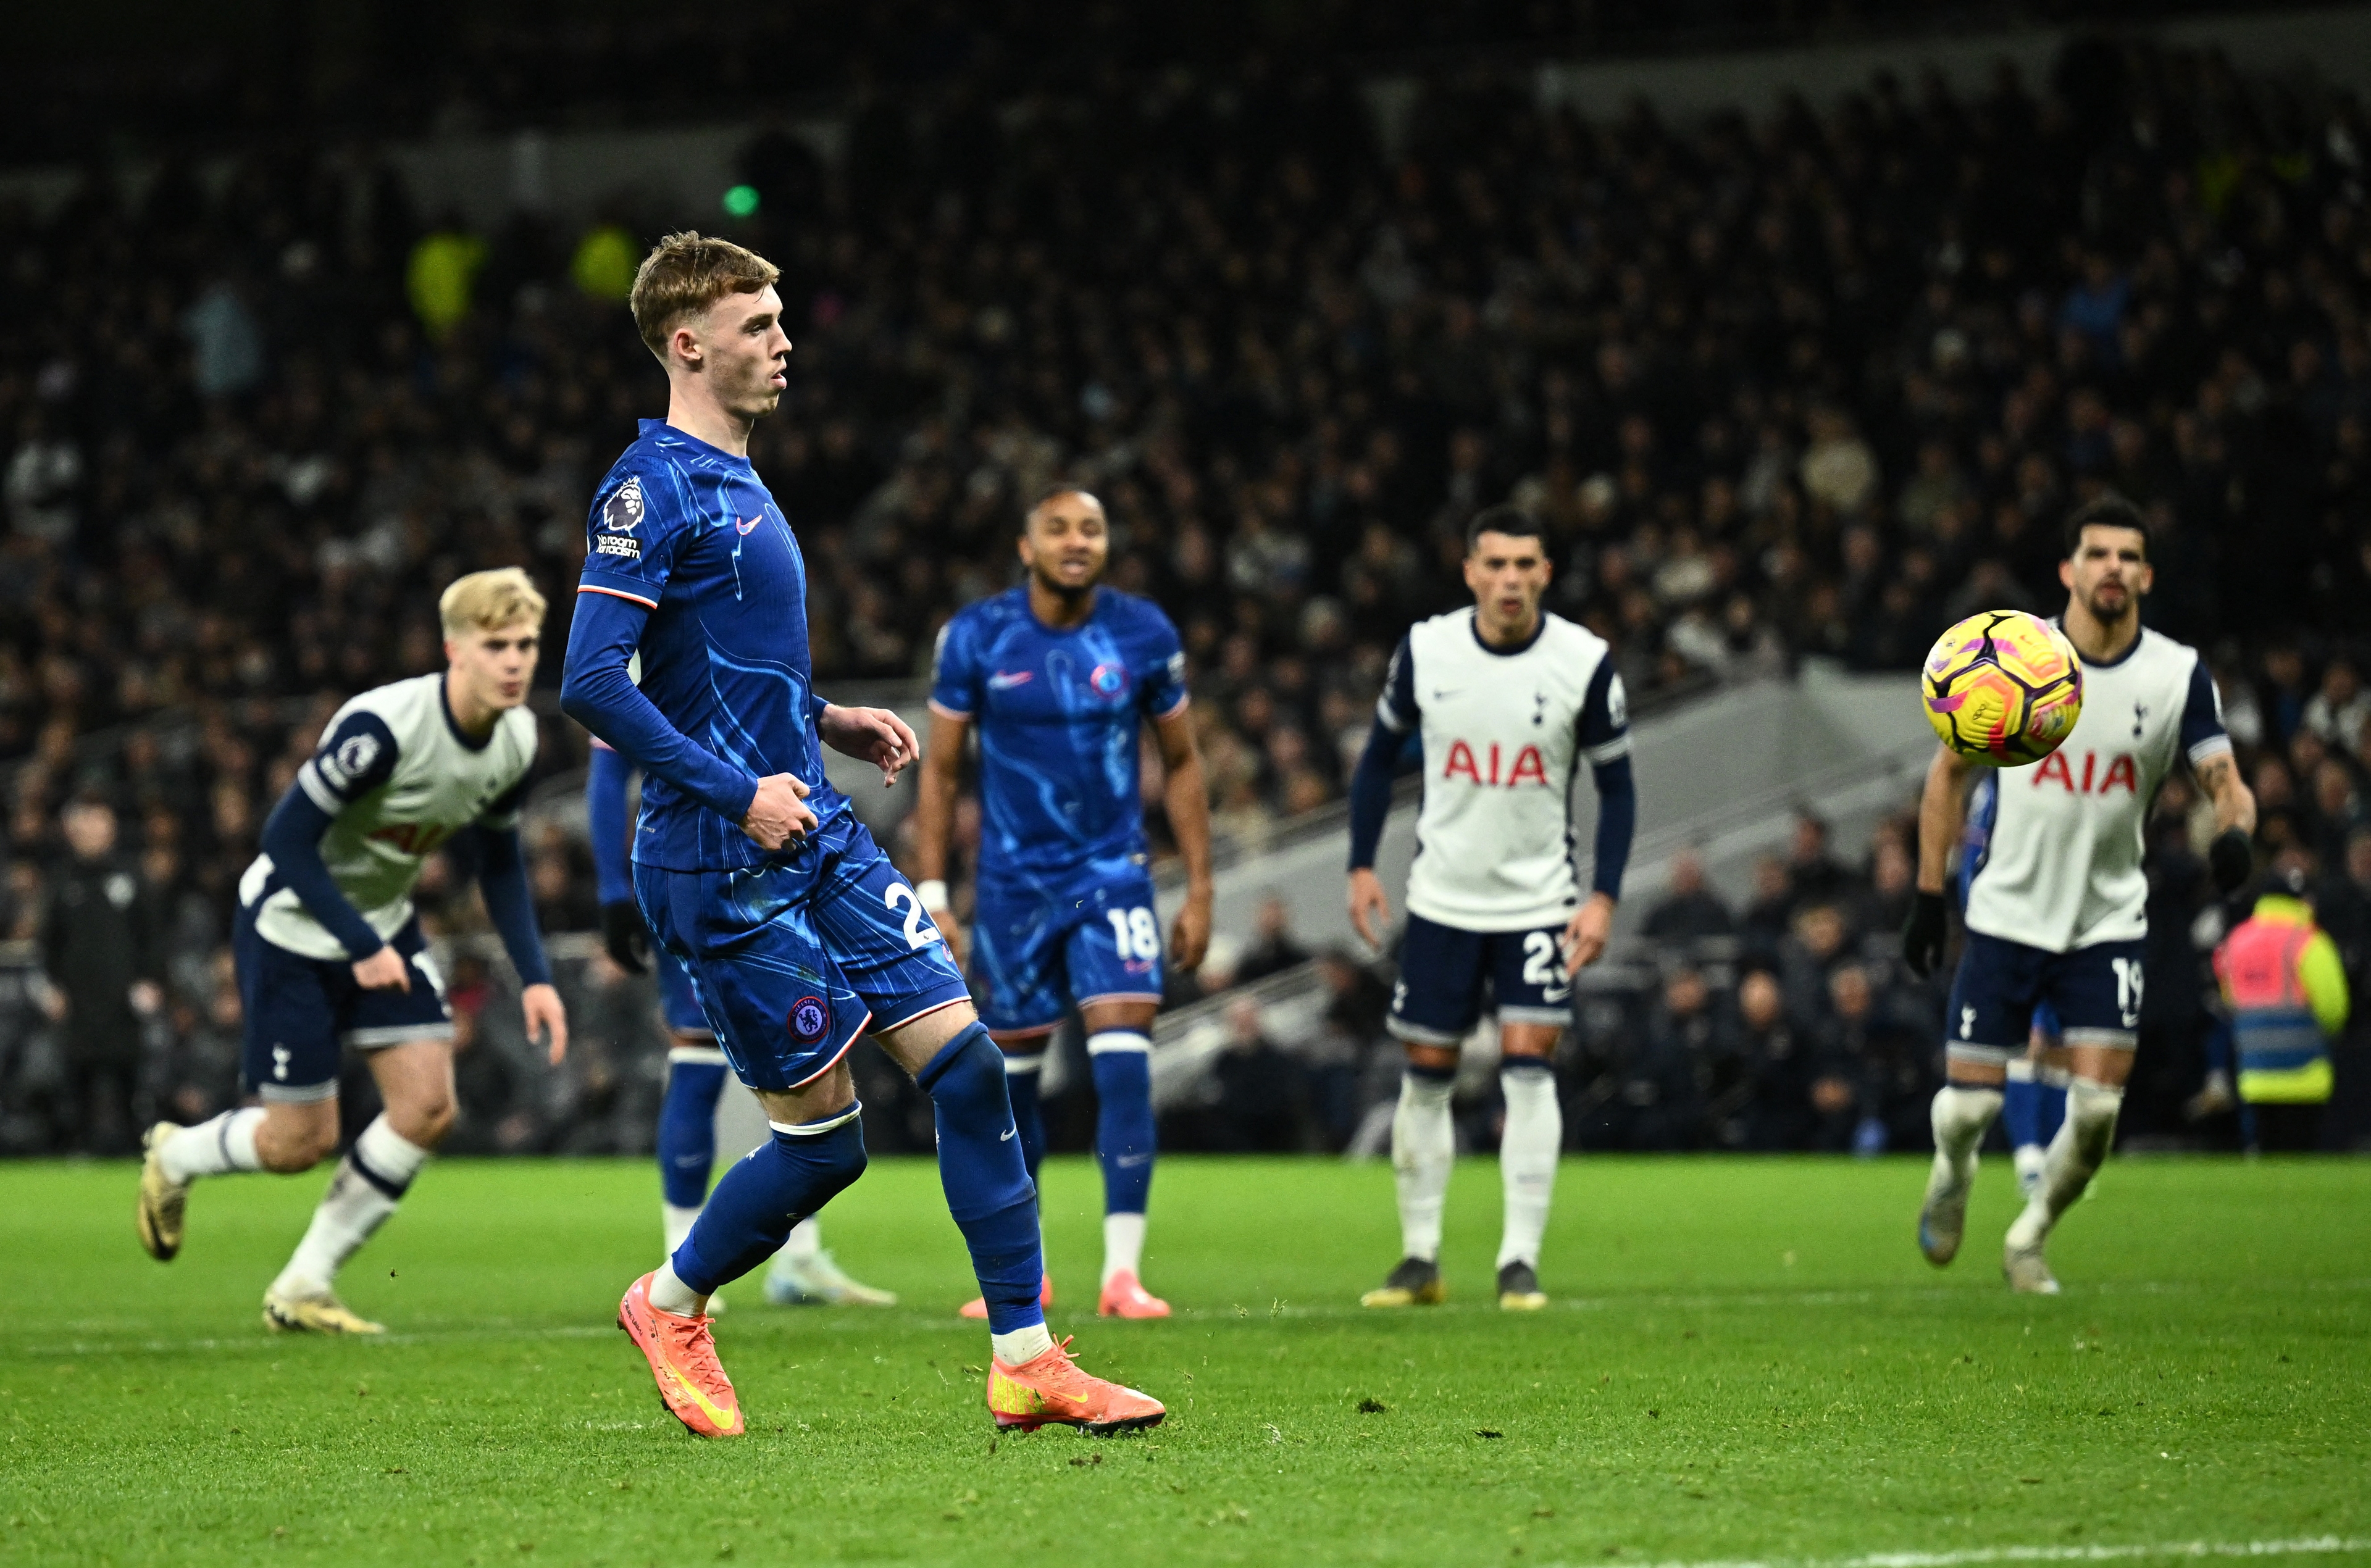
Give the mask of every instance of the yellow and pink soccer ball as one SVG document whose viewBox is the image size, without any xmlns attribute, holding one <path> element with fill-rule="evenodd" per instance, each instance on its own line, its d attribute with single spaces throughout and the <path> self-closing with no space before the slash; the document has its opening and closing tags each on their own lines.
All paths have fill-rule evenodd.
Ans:
<svg viewBox="0 0 2371 1568">
<path fill-rule="evenodd" d="M 1933 645 L 1921 672 L 1921 692 L 1928 721 L 1944 744 L 1961 755 L 1993 766 L 2016 767 L 2035 763 L 2053 752 L 2074 729 L 2082 709 L 2083 679 L 2079 658 L 2063 632 L 2039 617 L 2019 610 L 1982 611 L 1952 627 Z"/>
</svg>

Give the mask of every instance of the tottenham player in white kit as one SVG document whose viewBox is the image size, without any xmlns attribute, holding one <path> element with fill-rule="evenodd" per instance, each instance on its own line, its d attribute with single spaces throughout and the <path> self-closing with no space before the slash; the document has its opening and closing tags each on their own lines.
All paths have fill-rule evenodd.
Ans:
<svg viewBox="0 0 2371 1568">
<path fill-rule="evenodd" d="M 1551 573 L 1538 521 L 1506 505 L 1478 513 L 1468 527 L 1464 576 L 1476 605 L 1415 625 L 1396 651 L 1368 745 L 1353 778 L 1349 914 L 1361 937 L 1380 947 L 1391 913 L 1372 863 L 1390 804 L 1392 770 L 1412 733 L 1420 737 L 1425 782 L 1399 973 L 1387 1025 L 1408 1055 L 1392 1136 L 1404 1259 L 1363 1302 L 1372 1308 L 1439 1303 L 1446 1295 L 1439 1266 L 1442 1212 L 1455 1146 L 1450 1102 L 1461 1043 L 1481 1018 L 1486 990 L 1498 1020 L 1505 1118 L 1500 1147 L 1505 1211 L 1497 1281 L 1502 1309 L 1544 1307 L 1536 1272 L 1563 1134 L 1551 1055 L 1571 1013 L 1571 978 L 1604 951 L 1637 819 L 1624 691 L 1606 642 L 1584 628 L 1540 609 Z M 1571 859 L 1573 774 L 1586 760 L 1599 798 L 1592 887 L 1584 896 Z"/>
<path fill-rule="evenodd" d="M 1932 1104 L 1936 1154 L 1919 1219 L 1919 1246 L 1932 1263 L 1948 1264 L 1959 1251 L 1979 1146 L 2000 1108 L 2008 1063 L 2025 1053 L 2034 1007 L 2046 1001 L 2056 1014 L 2071 1069 L 2065 1117 L 2048 1147 L 2040 1179 L 2004 1241 L 2004 1274 L 2018 1292 L 2056 1293 L 2043 1246 L 2055 1222 L 2084 1191 L 2108 1154 L 2135 1048 L 2145 980 L 2144 822 L 2156 791 L 2177 763 L 2186 759 L 2215 809 L 2217 834 L 2209 857 L 2217 882 L 2227 894 L 2249 876 L 2256 804 L 2238 774 L 2210 675 L 2195 651 L 2141 627 L 2137 605 L 2152 585 L 2145 519 L 2128 501 L 2109 493 L 2072 514 L 2060 576 L 2071 597 L 2060 624 L 2084 663 L 2083 712 L 2069 737 L 2041 763 L 1999 771 L 1986 849 L 1967 881 L 1966 939 L 1945 1017 L 1947 1082 Z M 1966 786 L 1977 764 L 1939 747 L 1922 794 L 1917 895 L 1904 935 L 1905 960 L 1922 975 L 1939 964 L 1945 941 L 1944 891 L 1949 848 L 1960 840 Z"/>
<path fill-rule="evenodd" d="M 242 1078 L 262 1104 L 226 1112 L 195 1127 L 159 1123 L 149 1131 L 135 1220 L 143 1246 L 161 1262 L 180 1249 L 189 1186 L 201 1178 L 257 1170 L 295 1174 L 333 1151 L 340 1133 L 338 1082 L 343 1046 L 364 1052 L 386 1107 L 354 1140 L 293 1257 L 264 1295 L 263 1320 L 272 1330 L 376 1334 L 384 1330 L 344 1306 L 332 1288 L 340 1267 L 387 1218 L 451 1124 L 455 1109 L 450 1017 L 411 900 L 425 858 L 474 828 L 486 909 L 523 981 L 522 1008 L 530 1038 L 546 1033 L 555 1065 L 566 1051 L 566 1018 L 538 935 L 517 829 L 518 804 L 537 750 L 538 722 L 526 708 L 547 602 L 519 569 L 476 572 L 451 584 L 440 600 L 448 670 L 369 690 L 341 707 L 263 830 L 260 854 L 241 879 L 234 946 L 246 1024 Z"/>
</svg>

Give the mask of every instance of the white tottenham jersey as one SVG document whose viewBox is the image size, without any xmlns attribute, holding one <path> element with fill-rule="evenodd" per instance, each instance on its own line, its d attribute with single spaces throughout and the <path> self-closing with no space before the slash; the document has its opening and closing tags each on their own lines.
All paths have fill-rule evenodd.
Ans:
<svg viewBox="0 0 2371 1568">
<path fill-rule="evenodd" d="M 1578 763 L 1608 764 L 1629 752 L 1625 695 L 1605 641 L 1583 627 L 1548 613 L 1532 642 L 1518 651 L 1498 652 L 1481 643 L 1470 607 L 1419 622 L 1403 639 L 1377 708 L 1381 721 L 1397 734 L 1420 725 L 1425 782 L 1407 899 L 1410 911 L 1438 924 L 1483 933 L 1523 930 L 1562 922 L 1579 901 L 1569 806 Z"/>
<path fill-rule="evenodd" d="M 314 755 L 298 770 L 297 782 L 313 802 L 335 818 L 320 843 L 322 860 L 341 891 L 381 937 L 393 938 L 414 913 L 411 896 L 427 856 L 468 825 L 515 828 L 518 802 L 538 746 L 538 722 L 525 707 L 505 711 L 484 744 L 472 745 L 454 725 L 445 702 L 443 674 L 430 674 L 378 687 L 350 699 L 332 719 Z M 271 857 L 261 854 L 246 870 L 239 888 L 242 905 L 257 905 L 257 932 L 282 948 L 313 958 L 334 960 L 352 956 L 276 876 Z"/>
<path fill-rule="evenodd" d="M 2037 764 L 1999 770 L 1971 829 L 1971 853 L 1980 857 L 1968 882 L 1966 926 L 1984 934 L 2054 952 L 2145 937 L 2144 825 L 2149 804 L 2178 757 L 2186 755 L 2193 766 L 2231 749 L 2212 679 L 2194 650 L 2145 628 L 2134 647 L 2115 663 L 2084 664 L 2083 711 L 2061 747 Z"/>
</svg>

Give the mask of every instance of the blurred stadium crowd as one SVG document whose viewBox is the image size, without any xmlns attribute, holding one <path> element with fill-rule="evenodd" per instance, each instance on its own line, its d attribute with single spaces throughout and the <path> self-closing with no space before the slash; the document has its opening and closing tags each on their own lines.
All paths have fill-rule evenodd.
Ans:
<svg viewBox="0 0 2371 1568">
<path fill-rule="evenodd" d="M 1476 67 L 1431 80 L 1393 146 L 1343 74 L 1094 73 L 996 105 L 984 90 L 862 99 L 839 167 L 778 128 L 748 143 L 749 238 L 783 265 L 796 342 L 790 393 L 752 452 L 809 552 L 817 670 L 826 680 L 911 680 L 954 606 L 1007 582 L 1019 498 L 1058 474 L 1097 488 L 1121 530 L 1116 581 L 1161 600 L 1185 632 L 1220 827 L 1245 840 L 1337 796 L 1390 647 L 1409 620 L 1459 602 L 1460 527 L 1474 508 L 1512 495 L 1553 524 L 1559 609 L 1604 633 L 1642 698 L 1786 670 L 1806 654 L 1906 670 L 1945 623 L 1979 606 L 2056 607 L 2057 519 L 2102 485 L 2139 498 L 2156 527 L 2154 625 L 2211 651 L 2275 851 L 2308 858 L 2337 903 L 2370 888 L 2371 739 L 2359 648 L 2371 628 L 2371 253 L 2359 106 L 2303 86 L 2243 80 L 2208 55 L 2082 44 L 2044 86 L 2003 78 L 1973 97 L 1885 78 L 1835 110 L 1667 124 L 1645 108 L 1597 123 L 1536 105 L 1530 79 Z M 22 946 L 0 976 L 0 1146 L 122 1145 L 138 1110 L 200 1114 L 234 1092 L 237 1005 L 223 945 L 232 890 L 261 821 L 340 695 L 435 665 L 434 590 L 461 571 L 521 562 L 556 593 L 543 684 L 554 685 L 590 486 L 664 391 L 619 302 L 653 222 L 627 212 L 573 234 L 526 213 L 489 235 L 418 208 L 389 166 L 355 150 L 255 142 L 221 166 L 170 159 L 136 188 L 98 176 L 53 210 L 0 204 L 0 505 L 1 936 Z M 1819 855 L 1771 872 L 1752 907 L 1654 932 L 1672 973 L 1583 1015 L 1569 1065 L 1582 1141 L 1625 1147 L 1896 1147 L 1923 1139 L 1934 1004 L 1882 952 L 1906 875 L 1899 824 L 1852 870 Z M 464 974 L 456 998 L 481 1037 L 473 1136 L 489 1147 L 629 1147 L 648 1136 L 642 1029 L 621 998 L 616 1048 L 548 1080 L 478 1010 L 493 978 Z M 1268 1059 L 1248 1018 L 1243 1061 L 1292 1071 L 1290 1140 L 1339 1145 L 1354 1137 L 1381 1010 L 1356 964 L 1333 966 L 1352 1063 Z M 593 924 L 583 849 L 553 826 L 534 846 L 548 928 Z M 2157 851 L 2173 943 L 2204 896 L 2171 826 Z M 582 763 L 583 737 L 548 718 L 542 767 L 557 778 Z M 1179 1136 L 1226 1145 L 1231 1116 L 1211 1112 Z M 630 995 L 593 961 L 585 996 Z M 469 930 L 467 895 L 437 917 Z"/>
</svg>

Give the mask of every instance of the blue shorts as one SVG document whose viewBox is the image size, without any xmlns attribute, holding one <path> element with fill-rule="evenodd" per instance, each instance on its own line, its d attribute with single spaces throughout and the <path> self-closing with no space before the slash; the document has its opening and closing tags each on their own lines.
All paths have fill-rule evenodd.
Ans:
<svg viewBox="0 0 2371 1568">
<path fill-rule="evenodd" d="M 861 824 L 845 817 L 821 832 L 819 842 L 798 858 L 811 864 L 769 864 L 725 871 L 674 871 L 638 864 L 633 868 L 637 900 L 657 944 L 686 963 L 706 1018 L 735 1074 L 753 1089 L 786 1092 L 828 1071 L 866 1028 L 893 1029 L 929 1012 L 969 999 L 965 983 L 914 893 Z"/>
<path fill-rule="evenodd" d="M 354 979 L 351 961 L 313 959 L 272 943 L 257 931 L 252 910 L 241 907 L 233 923 L 235 963 L 244 1016 L 242 1077 L 248 1089 L 267 1101 L 306 1102 L 329 1100 L 336 1095 L 343 1046 L 367 1051 L 421 1040 L 450 1041 L 454 1032 L 443 997 L 443 977 L 427 954 L 416 917 L 389 940 L 389 945 L 409 962 L 410 990 L 363 988 Z"/>
<path fill-rule="evenodd" d="M 2060 1044 L 2134 1048 L 2145 981 L 2143 940 L 2104 942 L 2058 954 L 1971 930 L 1953 979 L 1945 1022 L 1946 1055 L 1956 1060 L 1998 1065 L 2026 1054 L 2035 1009 L 2044 1005 L 2056 1015 Z"/>
<path fill-rule="evenodd" d="M 1393 1035 L 1412 1044 L 1458 1046 L 1483 1015 L 1486 985 L 1499 1022 L 1564 1026 L 1572 1017 L 1572 985 L 1565 971 L 1561 947 L 1564 920 L 1536 929 L 1483 933 L 1443 926 L 1410 913 L 1403 940 L 1399 974 L 1385 1027 Z"/>
<path fill-rule="evenodd" d="M 1062 881 L 1034 882 L 980 879 L 977 889 L 970 969 L 983 999 L 981 1012 L 986 1026 L 999 1037 L 1050 1033 L 1074 1007 L 1095 1001 L 1141 1000 L 1158 1004 L 1164 994 L 1162 942 L 1152 879 L 1144 866 L 1132 858 L 1094 862 Z"/>
<path fill-rule="evenodd" d="M 662 1019 L 667 1030 L 674 1034 L 695 1034 L 712 1037 L 713 1032 L 701 1004 L 691 974 L 681 960 L 665 949 L 653 947 L 653 954 L 658 985 Z"/>
</svg>

